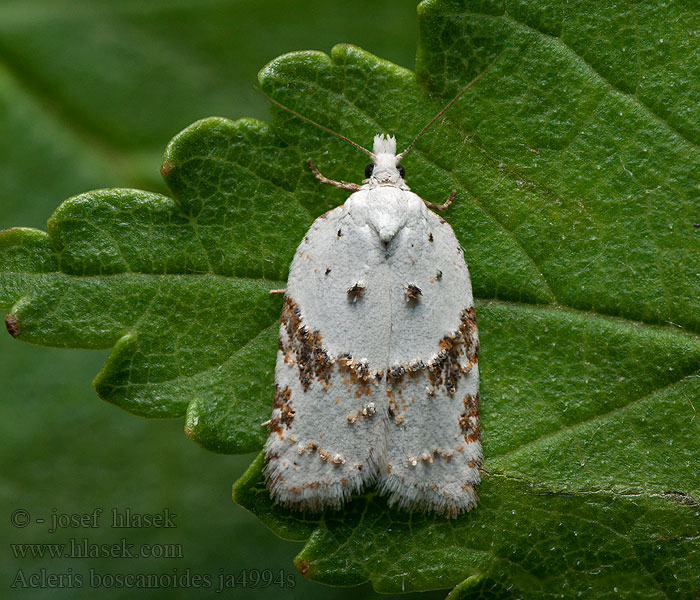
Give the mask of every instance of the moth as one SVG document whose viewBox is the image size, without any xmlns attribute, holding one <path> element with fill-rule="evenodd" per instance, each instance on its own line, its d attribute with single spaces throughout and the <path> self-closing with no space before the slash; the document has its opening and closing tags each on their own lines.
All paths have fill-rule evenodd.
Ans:
<svg viewBox="0 0 700 600">
<path fill-rule="evenodd" d="M 341 507 L 352 495 L 374 485 L 390 504 L 454 517 L 475 507 L 482 460 L 479 420 L 478 334 L 470 278 L 459 242 L 449 224 L 430 209 L 447 209 L 455 195 L 455 189 L 441 206 L 423 200 L 408 187 L 401 161 L 424 132 L 496 63 L 502 54 L 426 125 L 403 152 L 397 153 L 395 137 L 375 135 L 372 152 L 269 98 L 274 104 L 354 146 L 371 157 L 361 184 L 326 179 L 309 158 L 310 169 L 320 182 L 352 192 L 344 204 L 318 217 L 302 240 L 291 263 L 286 290 L 272 290 L 284 293 L 275 376 L 275 394 L 265 451 L 265 481 L 273 499 L 287 508 L 314 511 Z"/>
</svg>

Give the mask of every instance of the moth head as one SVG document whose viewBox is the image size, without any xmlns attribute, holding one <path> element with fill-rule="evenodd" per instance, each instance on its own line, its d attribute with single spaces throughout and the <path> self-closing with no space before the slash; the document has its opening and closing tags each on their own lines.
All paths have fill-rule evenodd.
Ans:
<svg viewBox="0 0 700 600">
<path fill-rule="evenodd" d="M 396 154 L 396 141 L 395 137 L 386 135 L 377 135 L 374 137 L 373 150 L 371 155 L 372 163 L 368 164 L 365 169 L 365 176 L 367 181 L 373 183 L 378 183 L 397 184 L 403 181 L 405 171 Z"/>
</svg>

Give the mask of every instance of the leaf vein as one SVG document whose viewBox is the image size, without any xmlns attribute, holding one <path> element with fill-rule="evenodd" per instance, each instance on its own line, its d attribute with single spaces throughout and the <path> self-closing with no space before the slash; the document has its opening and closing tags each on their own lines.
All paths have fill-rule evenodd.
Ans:
<svg viewBox="0 0 700 600">
<path fill-rule="evenodd" d="M 635 93 L 627 92 L 616 85 L 586 60 L 581 55 L 562 39 L 540 30 L 526 23 L 517 20 L 506 12 L 500 16 L 474 11 L 466 11 L 462 14 L 503 20 L 509 22 L 515 27 L 527 32 L 534 33 L 547 39 L 552 40 L 559 45 L 575 60 L 587 68 L 594 74 L 614 92 L 628 98 L 653 120 L 662 124 L 671 132 L 696 149 L 700 149 L 700 145 L 689 138 L 675 127 L 670 124 L 668 120 L 653 111 L 651 107 L 643 103 Z"/>
<path fill-rule="evenodd" d="M 548 440 L 552 439 L 569 432 L 573 432 L 585 426 L 607 418 L 613 415 L 622 413 L 646 400 L 660 392 L 671 389 L 686 380 L 695 377 L 700 373 L 699 369 L 663 386 L 653 390 L 646 394 L 623 405 L 580 422 L 560 429 L 534 439 L 514 449 L 502 454 L 494 455 L 493 458 L 506 458 L 526 449 L 534 447 Z"/>
</svg>

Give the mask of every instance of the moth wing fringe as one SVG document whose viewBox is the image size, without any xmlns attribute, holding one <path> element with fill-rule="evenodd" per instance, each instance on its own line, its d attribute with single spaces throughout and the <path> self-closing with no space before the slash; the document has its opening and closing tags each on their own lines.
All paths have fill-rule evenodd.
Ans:
<svg viewBox="0 0 700 600">
<path fill-rule="evenodd" d="M 449 497 L 444 493 L 430 489 L 426 489 L 405 484 L 396 478 L 385 478 L 377 485 L 379 494 L 387 497 L 387 503 L 391 506 L 396 506 L 405 510 L 426 513 L 432 511 L 444 517 L 455 518 L 471 510 L 478 503 L 478 495 L 476 490 L 479 480 L 464 485 L 464 494 L 457 498 Z"/>
<path fill-rule="evenodd" d="M 332 482 L 308 481 L 300 486 L 293 486 L 285 484 L 283 475 L 287 472 L 287 468 L 280 464 L 280 460 L 268 460 L 264 470 L 266 484 L 271 496 L 275 503 L 292 510 L 319 512 L 327 508 L 338 510 L 350 499 L 353 494 L 360 492 L 365 488 L 375 484 L 378 476 L 379 466 L 375 451 L 371 449 L 368 458 L 363 464 L 363 469 L 347 475 L 342 480 Z"/>
</svg>

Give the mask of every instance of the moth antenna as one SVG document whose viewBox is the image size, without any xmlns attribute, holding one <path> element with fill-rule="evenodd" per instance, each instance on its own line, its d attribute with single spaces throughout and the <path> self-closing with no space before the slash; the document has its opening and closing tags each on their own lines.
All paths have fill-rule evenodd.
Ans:
<svg viewBox="0 0 700 600">
<path fill-rule="evenodd" d="M 413 148 L 415 144 L 426 131 L 465 93 L 487 73 L 501 58 L 509 49 L 507 46 L 489 65 L 488 67 L 477 76 L 463 89 L 439 112 L 426 124 L 404 151 L 397 155 L 397 163 Z"/>
<path fill-rule="evenodd" d="M 346 142 L 365 153 L 373 159 L 374 159 L 374 154 L 357 143 L 342 135 L 304 116 L 279 102 L 268 95 L 260 88 L 256 86 L 252 86 L 272 103 L 282 109 L 304 121 Z"/>
</svg>

